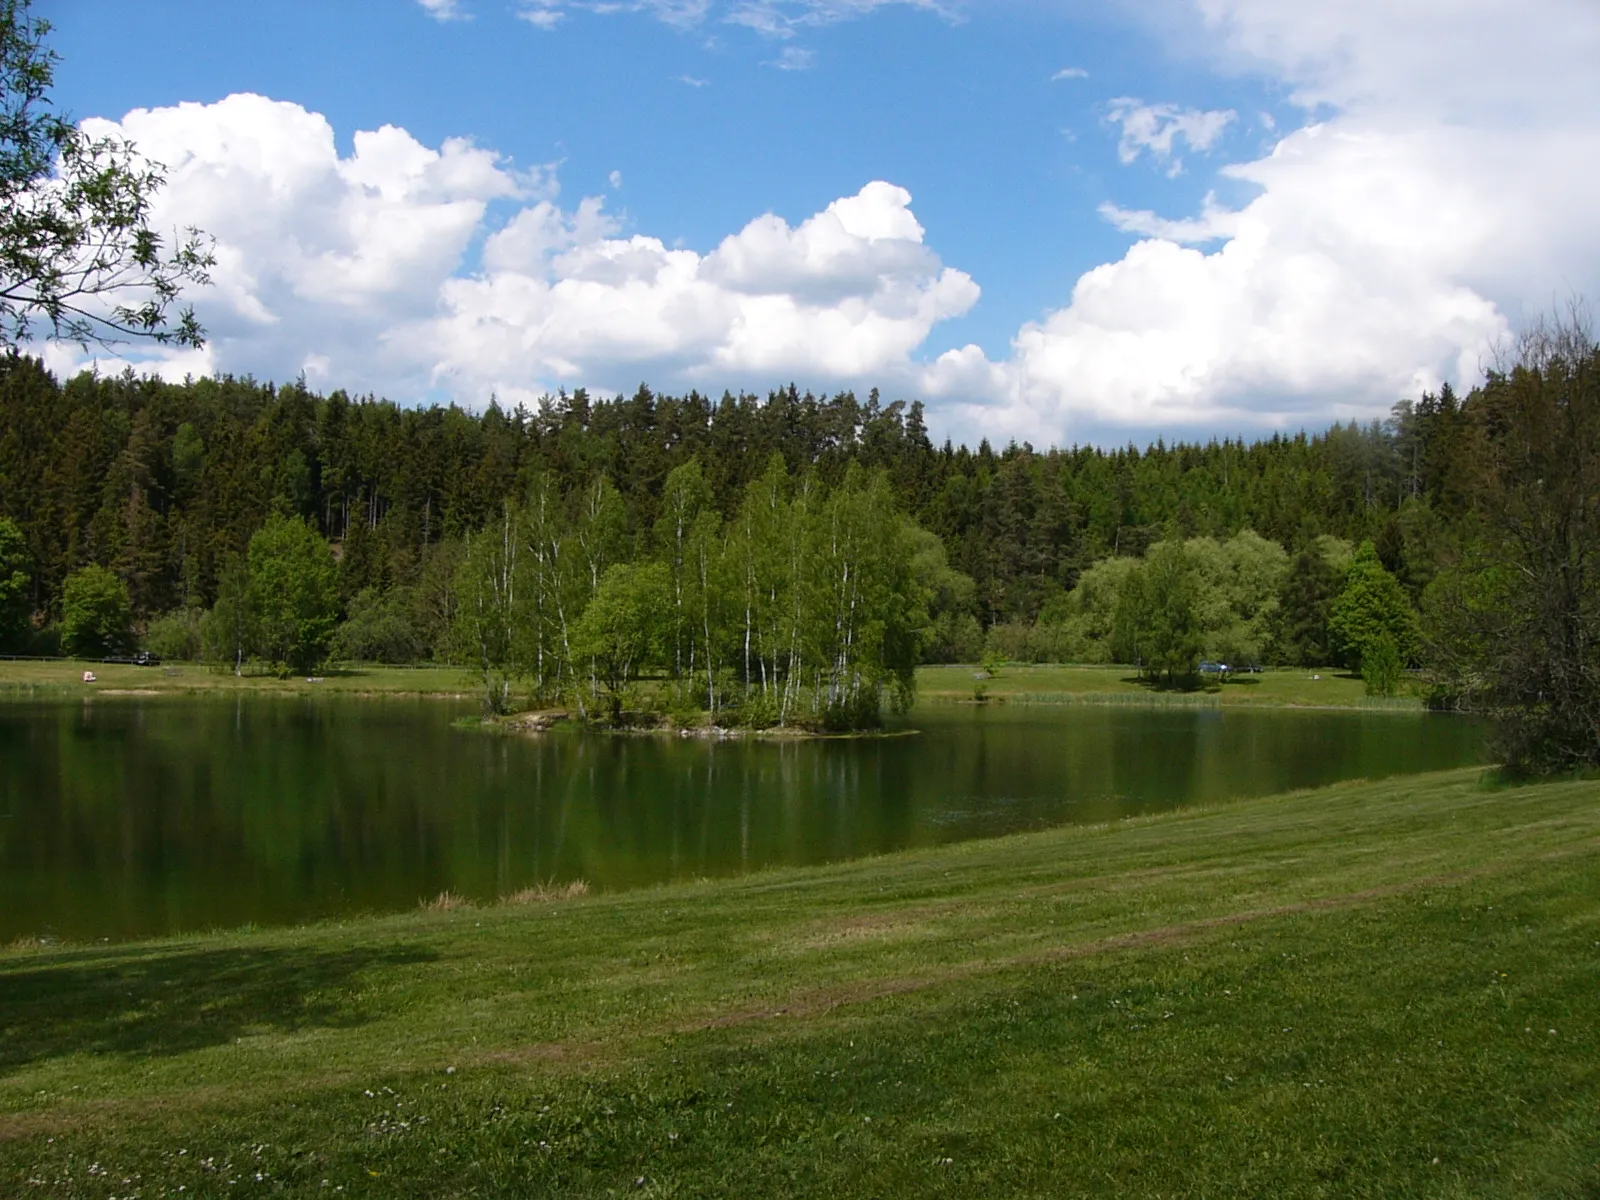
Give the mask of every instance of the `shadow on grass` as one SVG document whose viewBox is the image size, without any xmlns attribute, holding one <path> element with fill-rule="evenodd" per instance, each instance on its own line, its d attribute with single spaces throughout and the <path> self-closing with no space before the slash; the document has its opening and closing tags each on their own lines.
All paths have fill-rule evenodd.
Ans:
<svg viewBox="0 0 1600 1200">
<path fill-rule="evenodd" d="M 0 966 L 0 1075 L 39 1060 L 81 1053 L 172 1055 L 227 1042 L 247 1032 L 287 1032 L 313 1027 L 350 1027 L 374 1018 L 355 996 L 360 974 L 370 967 L 417 964 L 437 960 L 435 952 L 397 948 L 323 952 L 293 949 L 238 949 L 149 953 L 117 959 L 98 956 L 85 962 L 17 962 Z"/>
</svg>

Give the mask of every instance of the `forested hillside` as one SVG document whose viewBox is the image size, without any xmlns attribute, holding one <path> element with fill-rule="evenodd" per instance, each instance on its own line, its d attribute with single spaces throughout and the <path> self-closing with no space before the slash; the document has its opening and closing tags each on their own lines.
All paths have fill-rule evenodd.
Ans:
<svg viewBox="0 0 1600 1200">
<path fill-rule="evenodd" d="M 1431 664 L 1441 694 L 1488 697 L 1487 649 L 1523 645 L 1525 665 L 1557 660 L 1592 673 L 1589 626 L 1596 591 L 1589 565 L 1595 350 L 1588 342 L 1489 378 L 1462 401 L 1448 390 L 1397 405 L 1390 420 L 1264 440 L 1119 449 L 933 446 L 921 405 L 781 390 L 766 397 L 637 394 L 604 402 L 563 392 L 530 409 L 419 408 L 225 377 L 171 384 L 133 377 L 56 379 L 27 357 L 0 363 L 0 607 L 10 648 L 97 654 L 129 649 L 137 636 L 161 654 L 292 671 L 337 660 L 456 660 L 481 671 L 487 708 L 506 706 L 514 683 L 534 697 L 619 716 L 636 679 L 667 680 L 672 702 L 717 716 L 854 725 L 871 720 L 886 694 L 907 699 L 915 662 L 1014 659 L 1127 662 L 1172 684 L 1193 678 L 1201 659 L 1358 667 L 1375 693 L 1392 694 L 1408 667 Z M 1512 604 L 1507 560 L 1552 583 Z M 1536 637 L 1515 623 L 1546 595 L 1565 597 Z M 1523 692 L 1538 671 L 1507 667 Z"/>
<path fill-rule="evenodd" d="M 660 515 L 664 482 L 673 468 L 697 458 L 716 507 L 727 517 L 776 452 L 795 476 L 812 471 L 825 486 L 839 481 L 850 464 L 885 471 L 895 495 L 918 524 L 943 539 L 949 562 L 975 582 L 972 614 L 985 626 L 1034 619 L 1053 594 L 1072 588 L 1083 569 L 1107 555 L 1136 556 L 1165 535 L 1226 537 L 1248 528 L 1291 549 L 1319 534 L 1375 543 L 1382 561 L 1418 595 L 1436 566 L 1438 532 L 1463 510 L 1466 489 L 1451 449 L 1464 415 L 1449 392 L 1398 408 L 1391 422 L 1267 440 L 1121 449 L 933 446 L 920 404 L 780 391 L 767 396 L 659 397 L 643 386 L 632 398 L 595 402 L 581 390 L 526 409 L 405 408 L 386 401 L 223 377 L 172 385 L 146 379 L 82 375 L 62 385 L 32 359 L 0 361 L 0 510 L 24 531 L 30 560 L 30 602 L 36 613 L 59 615 L 65 577 L 89 562 L 108 566 L 126 580 L 139 616 L 215 601 L 222 569 L 272 513 L 299 516 L 342 549 L 340 584 L 345 595 L 419 579 L 438 546 L 486 524 L 538 474 L 567 494 L 604 477 L 620 494 L 629 538 L 649 539 Z"/>
</svg>

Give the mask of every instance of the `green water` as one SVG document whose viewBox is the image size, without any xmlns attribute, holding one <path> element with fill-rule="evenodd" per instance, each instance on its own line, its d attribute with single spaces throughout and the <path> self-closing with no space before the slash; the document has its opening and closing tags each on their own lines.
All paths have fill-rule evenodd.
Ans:
<svg viewBox="0 0 1600 1200">
<path fill-rule="evenodd" d="M 1206 800 L 1473 763 L 1482 753 L 1482 730 L 1461 719 L 1417 715 L 1166 709 L 924 706 L 907 720 L 915 736 L 855 741 L 727 742 L 556 733 L 537 738 L 494 736 L 452 728 L 462 709 L 439 701 L 199 699 L 0 704 L 0 937 L 117 938 L 409 908 L 445 889 L 486 901 L 537 882 L 583 879 L 600 891 L 748 871 L 769 865 L 825 862 L 916 846 L 1166 809 Z"/>
</svg>

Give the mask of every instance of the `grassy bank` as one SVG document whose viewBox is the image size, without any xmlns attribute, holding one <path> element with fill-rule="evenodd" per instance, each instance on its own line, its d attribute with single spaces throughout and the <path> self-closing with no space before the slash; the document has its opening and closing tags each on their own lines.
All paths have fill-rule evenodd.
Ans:
<svg viewBox="0 0 1600 1200">
<path fill-rule="evenodd" d="M 1414 696 L 1380 701 L 1367 697 L 1360 678 L 1338 672 L 1275 668 L 1206 690 L 1186 693 L 1157 690 L 1138 680 L 1130 667 L 1112 666 L 1007 665 L 990 678 L 978 679 L 979 668 L 968 666 L 931 666 L 918 669 L 918 698 L 930 702 L 972 702 L 979 687 L 989 702 L 1060 704 L 1240 705 L 1245 706 L 1421 709 Z M 190 663 L 151 668 L 119 664 L 0 661 L 0 695 L 141 695 L 255 692 L 286 695 L 332 693 L 375 695 L 421 695 L 472 698 L 478 694 L 476 681 L 464 668 L 451 666 L 409 668 L 372 666 L 327 669 L 314 683 L 300 676 L 284 680 L 269 676 L 237 677 Z M 81 679 L 84 670 L 94 670 L 98 682 L 87 686 Z"/>
<path fill-rule="evenodd" d="M 325 668 L 314 680 L 299 676 L 281 680 L 268 674 L 238 677 L 189 662 L 152 667 L 82 661 L 9 661 L 0 661 L 0 698 L 26 696 L 124 696 L 245 692 L 284 695 L 332 693 L 367 695 L 471 697 L 477 694 L 475 680 L 458 666 Z M 94 672 L 97 682 L 87 685 L 81 680 L 85 670 Z"/>
<path fill-rule="evenodd" d="M 1421 702 L 1417 697 L 1368 698 L 1362 678 L 1333 669 L 1270 668 L 1258 674 L 1242 674 L 1226 683 L 1192 691 L 1162 690 L 1138 679 L 1131 666 L 1033 665 L 1006 665 L 985 679 L 980 668 L 969 666 L 929 666 L 918 671 L 918 699 L 934 702 L 971 702 L 980 694 L 989 702 L 1051 704 L 1136 704 L 1162 706 L 1240 706 L 1385 709 L 1420 712 Z"/>
<path fill-rule="evenodd" d="M 0 955 L 0 1194 L 25 1196 L 308 1195 L 1526 1196 L 1594 1197 L 1600 1184 L 1600 783 L 1580 782 L 1491 791 L 1471 770 L 1331 789 L 734 881 L 97 949 L 15 949 Z"/>
</svg>

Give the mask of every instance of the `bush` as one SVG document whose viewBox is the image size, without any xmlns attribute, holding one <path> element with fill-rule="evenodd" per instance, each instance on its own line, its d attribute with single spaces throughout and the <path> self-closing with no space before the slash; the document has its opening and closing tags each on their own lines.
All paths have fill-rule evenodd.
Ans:
<svg viewBox="0 0 1600 1200">
<path fill-rule="evenodd" d="M 976 618 L 965 612 L 945 612 L 934 617 L 925 637 L 922 659 L 924 663 L 971 663 L 979 660 L 984 648 L 984 633 Z"/>
<path fill-rule="evenodd" d="M 129 593 L 125 583 L 111 571 L 98 565 L 91 565 L 74 572 L 66 581 L 63 604 L 62 642 L 67 654 L 83 657 L 98 657 L 126 653 L 132 645 L 132 615 Z"/>
<path fill-rule="evenodd" d="M 144 648 L 163 659 L 175 661 L 198 661 L 202 658 L 203 644 L 202 634 L 205 610 L 197 608 L 185 608 L 175 610 L 152 619 L 148 624 L 143 641 Z"/>
<path fill-rule="evenodd" d="M 1070 625 L 1031 624 L 1011 622 L 992 626 L 984 642 L 984 660 L 1008 661 L 1032 663 L 1070 661 L 1075 657 L 1071 652 L 1079 643 Z"/>
<path fill-rule="evenodd" d="M 21 652 L 29 656 L 44 657 L 57 657 L 63 653 L 61 625 L 57 622 L 52 622 L 35 629 L 31 628 L 21 643 Z"/>
<path fill-rule="evenodd" d="M 408 591 L 396 588 L 385 594 L 369 587 L 350 600 L 348 619 L 336 629 L 330 649 L 330 657 L 339 660 L 404 664 L 417 661 L 423 654 L 422 639 L 414 624 L 412 598 Z"/>
<path fill-rule="evenodd" d="M 1386 634 L 1380 634 L 1371 642 L 1363 655 L 1361 668 L 1366 687 L 1366 694 L 1370 696 L 1394 696 L 1404 673 L 1404 665 L 1398 648 L 1393 638 Z"/>
</svg>

